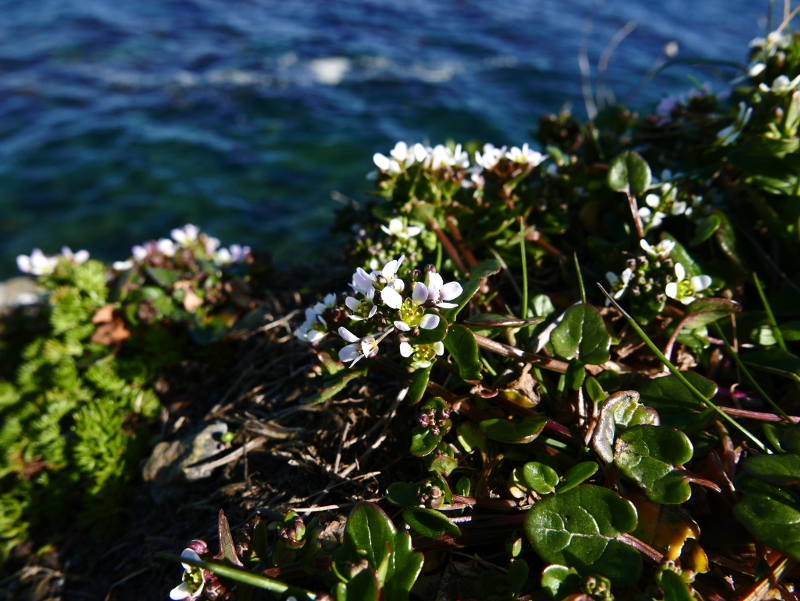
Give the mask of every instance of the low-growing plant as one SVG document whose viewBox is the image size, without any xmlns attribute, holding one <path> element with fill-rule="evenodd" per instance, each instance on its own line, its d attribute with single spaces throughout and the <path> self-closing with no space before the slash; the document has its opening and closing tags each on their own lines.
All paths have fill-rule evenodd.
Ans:
<svg viewBox="0 0 800 601">
<path fill-rule="evenodd" d="M 296 336 L 308 344 L 324 384 L 308 404 L 325 403 L 358 378 L 379 369 L 407 385 L 406 403 L 416 407 L 417 419 L 409 438 L 410 453 L 422 460 L 429 474 L 419 481 L 392 483 L 385 500 L 402 509 L 403 526 L 398 527 L 375 505 L 361 502 L 350 515 L 342 548 L 329 556 L 313 547 L 314 526 L 287 514 L 293 532 L 248 525 L 250 546 L 244 554 L 231 553 L 221 528 L 221 554 L 184 553 L 188 577 L 171 598 L 249 598 L 253 586 L 295 598 L 328 599 L 313 592 L 324 584 L 336 599 L 408 599 L 424 553 L 478 545 L 508 550 L 506 568 L 489 570 L 478 580 L 485 593 L 499 599 L 731 599 L 794 598 L 800 519 L 799 406 L 800 274 L 797 265 L 800 208 L 800 35 L 781 32 L 751 43 L 750 63 L 725 99 L 702 85 L 685 97 L 664 100 L 653 115 L 640 117 L 617 105 L 584 124 L 567 113 L 542 118 L 536 136 L 542 153 L 527 146 L 397 144 L 388 156 L 375 154 L 375 203 L 345 209 L 338 223 L 353 224 L 347 252 L 357 268 L 346 292 L 331 293 L 307 311 Z M 290 540 L 304 545 L 287 566 L 278 561 Z M 211 582 L 223 582 L 223 593 L 208 590 Z"/>
<path fill-rule="evenodd" d="M 37 276 L 44 300 L 37 306 L 22 307 L 3 316 L 0 333 L 12 331 L 22 323 L 36 336 L 21 349 L 11 343 L 2 348 L 4 373 L 11 377 L 0 382 L 0 564 L 12 546 L 23 542 L 36 530 L 42 543 L 55 540 L 71 527 L 77 512 L 81 526 L 99 536 L 113 537 L 122 525 L 120 512 L 136 480 L 139 462 L 155 441 L 151 425 L 161 406 L 153 385 L 171 367 L 180 365 L 197 345 L 219 341 L 251 302 L 248 280 L 261 269 L 248 248 L 219 249 L 219 241 L 188 225 L 172 232 L 172 238 L 134 247 L 132 259 L 109 266 L 89 258 L 86 251 L 47 256 L 39 250 L 18 259 L 19 269 Z M 18 343 L 26 337 L 18 335 L 8 338 Z"/>
</svg>

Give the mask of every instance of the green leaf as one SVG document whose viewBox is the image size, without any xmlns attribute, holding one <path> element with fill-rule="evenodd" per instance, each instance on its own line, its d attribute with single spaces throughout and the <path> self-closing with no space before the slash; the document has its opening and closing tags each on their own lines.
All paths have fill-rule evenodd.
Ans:
<svg viewBox="0 0 800 601">
<path fill-rule="evenodd" d="M 553 599 L 557 601 L 569 595 L 576 588 L 582 584 L 583 580 L 578 572 L 573 568 L 562 565 L 555 564 L 546 567 L 542 572 L 541 583 L 542 588 L 548 591 Z"/>
<path fill-rule="evenodd" d="M 403 517 L 407 524 L 418 533 L 423 536 L 429 538 L 437 538 L 448 532 L 457 537 L 461 532 L 457 525 L 440 512 L 432 509 L 416 507 L 403 510 Z"/>
<path fill-rule="evenodd" d="M 459 313 L 469 302 L 473 296 L 478 290 L 481 284 L 481 278 L 473 278 L 466 282 L 461 282 L 462 286 L 462 294 L 450 302 L 456 304 L 457 306 L 453 308 L 443 310 L 442 313 L 449 322 L 454 322 Z"/>
<path fill-rule="evenodd" d="M 705 410 L 706 406 L 697 399 L 673 374 L 635 383 L 632 388 L 640 393 L 640 402 L 655 409 L 658 413 L 662 424 L 683 429 L 688 424 L 695 418 L 697 413 Z M 682 373 L 687 380 L 707 399 L 711 399 L 716 395 L 717 385 L 713 382 L 694 372 L 688 371 Z"/>
<path fill-rule="evenodd" d="M 584 383 L 586 391 L 589 396 L 594 403 L 599 403 L 605 401 L 609 396 L 598 381 L 597 379 L 592 376 L 587 376 Z"/>
<path fill-rule="evenodd" d="M 235 545 L 227 519 L 224 514 L 223 510 L 220 509 L 218 516 L 218 531 L 220 546 L 224 559 L 232 564 L 240 567 L 243 565 L 237 555 Z"/>
<path fill-rule="evenodd" d="M 345 583 L 339 583 L 336 590 L 336 601 L 378 601 L 380 597 L 380 585 L 377 573 L 373 570 L 369 569 L 365 569 L 355 575 L 352 579 Z"/>
<path fill-rule="evenodd" d="M 785 451 L 794 453 L 800 455 L 800 423 L 797 423 L 790 428 L 782 435 L 780 440 L 781 446 Z"/>
<path fill-rule="evenodd" d="M 718 298 L 703 298 L 694 301 L 686 307 L 686 311 L 687 315 L 684 319 L 683 327 L 689 330 L 705 326 L 721 318 L 741 311 L 741 305 L 734 301 Z"/>
<path fill-rule="evenodd" d="M 748 491 L 733 509 L 734 516 L 750 533 L 767 546 L 800 560 L 800 497 L 797 493 L 796 485 L 791 487 L 793 492 L 782 490 L 776 486 L 763 483 L 766 493 L 752 492 Z M 737 488 L 740 488 L 740 477 L 737 477 Z"/>
<path fill-rule="evenodd" d="M 479 449 L 484 452 L 488 452 L 488 447 L 485 436 L 481 430 L 479 425 L 471 421 L 467 421 L 460 424 L 457 428 L 457 439 L 466 453 L 470 453 L 475 449 Z"/>
<path fill-rule="evenodd" d="M 181 278 L 181 274 L 175 270 L 156 267 L 146 267 L 146 273 L 160 286 L 165 288 L 173 285 Z"/>
<path fill-rule="evenodd" d="M 800 455 L 793 453 L 786 453 L 779 455 L 760 455 L 749 457 L 744 461 L 744 469 L 748 474 L 766 481 L 779 485 L 785 485 L 794 484 L 800 482 Z"/>
<path fill-rule="evenodd" d="M 598 310 L 588 304 L 578 303 L 567 310 L 561 321 L 551 333 L 550 340 L 556 353 L 561 357 L 567 360 L 577 358 L 588 364 L 601 364 L 608 361 L 611 338 L 608 333 Z"/>
<path fill-rule="evenodd" d="M 482 313 L 463 321 L 465 325 L 475 328 L 500 327 L 518 327 L 542 322 L 546 318 L 522 319 L 511 316 L 506 316 L 490 313 Z"/>
<path fill-rule="evenodd" d="M 566 383 L 569 388 L 576 391 L 580 389 L 584 381 L 586 373 L 584 364 L 580 360 L 574 359 L 568 363 L 567 370 L 565 374 Z"/>
<path fill-rule="evenodd" d="M 415 506 L 419 504 L 419 494 L 420 492 L 419 485 L 410 483 L 400 482 L 395 482 L 390 485 L 387 490 L 386 497 L 389 501 L 395 505 L 406 508 Z"/>
<path fill-rule="evenodd" d="M 319 393 L 309 398 L 305 403 L 310 406 L 321 404 L 332 398 L 347 386 L 347 384 L 356 378 L 366 375 L 367 371 L 366 367 L 356 370 L 349 370 L 341 375 L 326 383 L 326 387 Z"/>
<path fill-rule="evenodd" d="M 604 461 L 611 463 L 614 459 L 614 452 L 613 447 L 617 434 L 631 426 L 644 424 L 659 425 L 660 421 L 656 410 L 639 403 L 640 394 L 635 391 L 619 391 L 610 396 L 603 404 L 597 424 L 592 437 L 592 446 Z"/>
<path fill-rule="evenodd" d="M 661 575 L 661 580 L 660 584 L 663 593 L 664 601 L 696 601 L 690 591 L 688 586 L 677 573 L 666 568 Z"/>
<path fill-rule="evenodd" d="M 496 259 L 489 259 L 480 263 L 476 266 L 470 269 L 470 277 L 473 279 L 486 277 L 498 273 L 502 267 L 501 263 Z"/>
<path fill-rule="evenodd" d="M 547 417 L 543 415 L 528 416 L 519 422 L 510 421 L 505 419 L 496 418 L 480 421 L 480 428 L 487 438 L 500 442 L 522 444 L 532 441 L 540 435 L 547 421 Z"/>
<path fill-rule="evenodd" d="M 684 471 L 679 467 L 693 458 L 693 448 L 690 439 L 681 431 L 663 426 L 639 425 L 627 429 L 616 441 L 614 457 L 614 462 L 623 474 L 641 486 L 651 501 L 663 504 L 680 504 L 691 498 L 691 490 Z"/>
<path fill-rule="evenodd" d="M 429 428 L 425 428 L 418 426 L 412 430 L 412 440 L 410 452 L 417 457 L 424 457 L 431 453 L 442 439 L 442 435 L 434 435 Z"/>
<path fill-rule="evenodd" d="M 563 480 L 560 484 L 556 486 L 555 493 L 562 494 L 577 487 L 590 478 L 598 471 L 598 465 L 594 461 L 579 463 L 568 470 L 564 475 Z"/>
<path fill-rule="evenodd" d="M 721 222 L 720 218 L 716 215 L 711 215 L 700 220 L 697 224 L 697 228 L 694 236 L 689 244 L 692 247 L 696 247 L 711 237 L 720 226 Z"/>
<path fill-rule="evenodd" d="M 444 340 L 444 345 L 453 357 L 459 369 L 460 376 L 467 381 L 474 381 L 482 379 L 482 366 L 479 357 L 477 343 L 473 333 L 463 325 L 453 324 L 450 328 L 446 338 Z"/>
<path fill-rule="evenodd" d="M 642 570 L 642 558 L 637 550 L 616 539 L 620 534 L 632 531 L 637 526 L 637 512 L 633 505 L 609 489 L 591 485 L 584 485 L 564 493 L 546 497 L 534 504 L 525 517 L 524 527 L 526 535 L 535 551 L 545 563 L 562 565 L 573 568 L 583 577 L 597 573 L 609 579 L 614 586 L 625 587 L 634 586 Z"/>
<path fill-rule="evenodd" d="M 367 559 L 369 567 L 374 570 L 378 570 L 391 552 L 391 545 L 395 542 L 396 530 L 391 520 L 382 509 L 372 502 L 360 501 L 352 510 L 346 523 L 342 546 L 333 553 L 332 557 L 340 573 L 348 572 L 347 564 L 357 564 L 363 559 Z"/>
<path fill-rule="evenodd" d="M 422 398 L 427 388 L 431 370 L 434 365 L 431 365 L 426 368 L 418 369 L 414 372 L 409 389 L 407 399 L 408 403 L 413 405 L 419 402 Z"/>
<path fill-rule="evenodd" d="M 554 491 L 556 486 L 559 482 L 559 477 L 556 471 L 548 466 L 538 462 L 528 462 L 523 466 L 522 475 L 524 481 L 528 488 L 541 495 L 549 494 Z"/>
<path fill-rule="evenodd" d="M 529 568 L 527 563 L 520 559 L 518 559 L 509 565 L 507 576 L 508 582 L 513 592 L 520 592 L 528 578 L 529 572 Z"/>
<path fill-rule="evenodd" d="M 646 190 L 650 185 L 652 177 L 650 169 L 647 163 L 638 153 L 631 151 L 626 151 L 616 157 L 610 165 L 608 175 L 608 184 L 612 190 L 625 193 L 629 195 L 636 195 Z"/>
</svg>

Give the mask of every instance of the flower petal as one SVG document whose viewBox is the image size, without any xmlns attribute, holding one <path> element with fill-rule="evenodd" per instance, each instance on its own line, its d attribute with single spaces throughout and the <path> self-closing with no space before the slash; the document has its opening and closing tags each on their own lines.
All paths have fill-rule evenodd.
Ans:
<svg viewBox="0 0 800 601">
<path fill-rule="evenodd" d="M 685 279 L 686 273 L 684 266 L 680 263 L 676 263 L 674 267 L 675 273 L 678 280 L 678 281 L 682 281 Z"/>
<path fill-rule="evenodd" d="M 193 596 L 193 592 L 188 583 L 183 581 L 181 584 L 171 590 L 169 594 L 170 599 L 174 601 L 180 601 L 191 598 Z"/>
<path fill-rule="evenodd" d="M 400 344 L 400 352 L 402 356 L 406 358 L 411 356 L 414 353 L 413 348 L 408 342 L 404 342 Z"/>
<path fill-rule="evenodd" d="M 352 343 L 357 343 L 360 339 L 348 330 L 342 326 L 338 330 L 340 336 L 346 341 Z"/>
<path fill-rule="evenodd" d="M 427 301 L 428 297 L 428 289 L 424 284 L 420 282 L 415 282 L 412 294 L 412 300 L 414 304 L 418 305 L 422 304 Z"/>
<path fill-rule="evenodd" d="M 339 352 L 339 358 L 342 362 L 346 362 L 355 361 L 361 357 L 360 349 L 360 345 L 356 343 L 345 346 Z"/>
<path fill-rule="evenodd" d="M 435 350 L 436 355 L 440 356 L 444 354 L 445 348 L 443 342 L 439 341 L 433 344 L 434 352 Z"/>
<path fill-rule="evenodd" d="M 355 311 L 359 309 L 361 304 L 356 298 L 352 297 L 346 297 L 345 304 L 351 311 Z"/>
<path fill-rule="evenodd" d="M 678 298 L 678 284 L 675 282 L 670 282 L 666 284 L 665 290 L 665 294 L 670 298 L 674 299 Z"/>
<path fill-rule="evenodd" d="M 694 290 L 697 292 L 707 289 L 711 285 L 712 281 L 711 277 L 704 275 L 699 275 L 691 278 L 691 282 Z"/>
<path fill-rule="evenodd" d="M 434 329 L 439 325 L 440 319 L 438 315 L 432 314 L 425 314 L 422 318 L 419 325 L 420 329 L 430 330 Z"/>
<path fill-rule="evenodd" d="M 402 321 L 394 321 L 393 324 L 397 330 L 405 332 L 410 331 L 411 328 L 404 322 Z"/>
<path fill-rule="evenodd" d="M 385 287 L 381 292 L 381 300 L 388 306 L 393 309 L 399 309 L 402 305 L 403 300 L 401 295 L 397 291 L 389 287 Z"/>
<path fill-rule="evenodd" d="M 440 288 L 440 296 L 442 300 L 448 301 L 452 300 L 456 298 L 462 294 L 463 290 L 461 285 L 457 282 L 451 282 L 446 284 Z"/>
</svg>

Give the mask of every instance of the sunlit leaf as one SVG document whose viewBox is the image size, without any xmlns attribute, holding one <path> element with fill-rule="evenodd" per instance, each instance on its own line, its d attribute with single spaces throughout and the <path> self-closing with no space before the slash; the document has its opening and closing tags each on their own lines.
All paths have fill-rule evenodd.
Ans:
<svg viewBox="0 0 800 601">
<path fill-rule="evenodd" d="M 580 485 L 594 475 L 598 469 L 598 464 L 592 461 L 579 463 L 571 468 L 564 474 L 562 482 L 556 486 L 555 493 L 562 494 Z"/>
<path fill-rule="evenodd" d="M 473 381 L 482 379 L 482 366 L 479 358 L 477 342 L 473 333 L 467 328 L 458 324 L 451 325 L 446 338 L 444 340 L 444 345 L 453 357 L 459 369 L 460 375 L 464 380 Z"/>
<path fill-rule="evenodd" d="M 756 538 L 769 547 L 782 552 L 800 561 L 800 485 L 779 486 L 744 473 L 737 476 L 735 483 L 738 490 L 744 493 L 742 499 L 733 509 L 734 515 Z"/>
<path fill-rule="evenodd" d="M 564 493 L 546 497 L 534 504 L 526 516 L 524 524 L 525 533 L 536 553 L 548 564 L 558 564 L 573 568 L 583 576 L 596 573 L 608 578 L 614 586 L 625 587 L 634 586 L 642 570 L 642 558 L 638 551 L 616 539 L 619 535 L 633 530 L 637 523 L 637 515 L 634 506 L 609 489 L 591 485 L 584 485 Z"/>
<path fill-rule="evenodd" d="M 561 321 L 551 333 L 550 340 L 556 353 L 564 359 L 571 359 L 576 358 L 586 364 L 601 364 L 609 360 L 609 350 L 611 339 L 606 329 L 601 316 L 595 308 L 587 304 L 579 303 L 569 308 Z"/>
<path fill-rule="evenodd" d="M 719 227 L 721 222 L 719 217 L 713 214 L 701 219 L 697 224 L 697 228 L 694 236 L 690 242 L 690 246 L 695 247 L 699 245 L 710 238 Z"/>
<path fill-rule="evenodd" d="M 650 169 L 647 163 L 638 153 L 631 151 L 625 151 L 614 159 L 611 163 L 608 174 L 608 183 L 611 189 L 631 195 L 636 195 L 644 191 L 649 187 L 652 177 Z"/>
<path fill-rule="evenodd" d="M 600 415 L 592 439 L 593 447 L 603 460 L 610 464 L 614 459 L 614 443 L 617 434 L 632 426 L 645 424 L 656 425 L 660 424 L 658 413 L 653 409 L 638 402 L 641 395 L 635 391 L 619 391 L 610 396 L 604 403 L 600 411 Z"/>
<path fill-rule="evenodd" d="M 688 586 L 675 571 L 665 569 L 661 576 L 661 585 L 664 601 L 696 601 L 690 591 Z"/>
<path fill-rule="evenodd" d="M 546 415 L 536 415 L 527 417 L 518 422 L 497 418 L 480 421 L 480 428 L 487 438 L 501 442 L 522 444 L 533 440 L 540 435 L 547 421 Z"/>
<path fill-rule="evenodd" d="M 645 496 L 635 492 L 626 493 L 625 498 L 633 503 L 637 510 L 638 516 L 638 526 L 631 534 L 665 555 L 667 559 L 675 561 L 679 558 L 682 549 L 687 539 L 697 539 L 700 535 L 700 528 L 689 516 L 686 512 L 674 506 L 656 503 L 649 500 Z"/>
<path fill-rule="evenodd" d="M 725 299 L 717 298 L 703 298 L 694 301 L 686 307 L 687 316 L 684 320 L 683 328 L 689 330 L 705 326 L 721 318 L 741 311 L 741 306 L 737 302 Z"/>
<path fill-rule="evenodd" d="M 403 517 L 407 524 L 422 536 L 429 538 L 437 538 L 447 532 L 457 536 L 461 534 L 460 528 L 442 513 L 432 509 L 416 507 L 403 510 Z"/>
<path fill-rule="evenodd" d="M 701 412 L 706 411 L 706 406 L 697 399 L 673 374 L 665 376 L 641 381 L 633 384 L 632 388 L 640 393 L 640 402 L 655 409 L 658 413 L 662 424 L 683 429 Z M 717 385 L 712 381 L 694 372 L 686 371 L 681 374 L 707 399 L 711 399 L 716 395 Z"/>
<path fill-rule="evenodd" d="M 416 404 L 421 400 L 427 388 L 431 370 L 433 366 L 432 364 L 426 368 L 418 369 L 414 372 L 407 396 L 407 400 L 409 404 Z"/>
<path fill-rule="evenodd" d="M 621 473 L 637 483 L 643 488 L 649 499 L 658 503 L 671 504 L 683 503 L 691 497 L 691 490 L 685 474 L 679 467 L 693 458 L 693 448 L 690 439 L 679 430 L 662 426 L 638 425 L 629 428 L 618 437 L 615 446 L 614 461 Z"/>
<path fill-rule="evenodd" d="M 355 370 L 349 370 L 327 382 L 325 388 L 317 394 L 305 401 L 308 405 L 312 406 L 320 404 L 332 398 L 341 391 L 353 380 L 366 374 L 368 368 L 362 368 Z"/>
<path fill-rule="evenodd" d="M 548 494 L 554 491 L 556 486 L 559 482 L 559 477 L 556 471 L 548 466 L 538 462 L 527 462 L 522 469 L 522 476 L 525 483 L 531 490 L 541 495 Z"/>
<path fill-rule="evenodd" d="M 442 313 L 449 322 L 454 322 L 457 316 L 460 312 L 469 302 L 473 296 L 478 290 L 481 284 L 481 277 L 471 279 L 466 282 L 462 281 L 462 294 L 450 302 L 456 304 L 457 306 L 453 308 L 443 310 Z"/>
<path fill-rule="evenodd" d="M 793 453 L 786 453 L 777 455 L 758 455 L 747 458 L 744 463 L 744 468 L 747 473 L 763 480 L 779 485 L 783 485 L 794 484 L 800 482 L 800 455 Z"/>
<path fill-rule="evenodd" d="M 548 591 L 553 599 L 557 601 L 564 598 L 582 583 L 583 579 L 575 568 L 555 564 L 546 567 L 542 572 L 541 583 L 542 588 Z"/>
</svg>

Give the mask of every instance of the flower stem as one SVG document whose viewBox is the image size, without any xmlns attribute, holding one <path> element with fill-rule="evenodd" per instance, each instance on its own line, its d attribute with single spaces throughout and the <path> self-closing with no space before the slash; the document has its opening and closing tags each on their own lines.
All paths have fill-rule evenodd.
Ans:
<svg viewBox="0 0 800 601">
<path fill-rule="evenodd" d="M 520 217 L 520 243 L 521 255 L 522 277 L 522 284 L 523 288 L 522 295 L 522 302 L 521 315 L 522 319 L 527 319 L 528 311 L 528 279 L 527 262 L 525 242 L 525 225 L 524 218 Z"/>
</svg>

